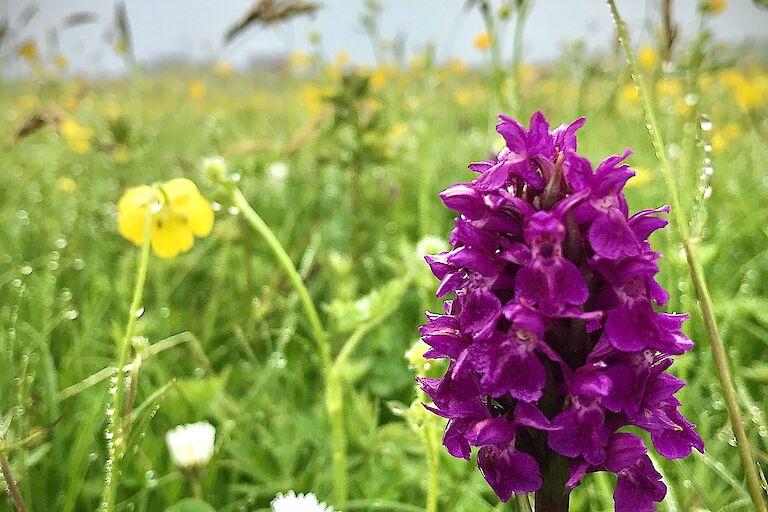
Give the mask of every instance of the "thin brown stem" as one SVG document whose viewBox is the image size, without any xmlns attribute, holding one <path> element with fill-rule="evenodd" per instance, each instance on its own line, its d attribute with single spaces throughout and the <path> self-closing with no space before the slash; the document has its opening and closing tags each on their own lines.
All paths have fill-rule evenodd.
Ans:
<svg viewBox="0 0 768 512">
<path fill-rule="evenodd" d="M 26 512 L 27 509 L 20 491 L 13 476 L 10 464 L 6 454 L 2 453 L 0 456 L 0 466 L 6 485 L 8 493 L 15 507 L 18 512 Z"/>
</svg>

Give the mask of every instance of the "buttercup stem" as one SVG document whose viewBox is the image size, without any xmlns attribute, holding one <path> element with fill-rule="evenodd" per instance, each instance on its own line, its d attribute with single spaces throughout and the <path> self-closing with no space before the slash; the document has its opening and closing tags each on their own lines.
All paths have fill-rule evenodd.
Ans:
<svg viewBox="0 0 768 512">
<path fill-rule="evenodd" d="M 0 468 L 7 487 L 7 491 L 17 511 L 18 512 L 26 512 L 27 510 L 26 506 L 20 491 L 14 479 L 9 461 L 5 453 L 0 453 Z"/>
<path fill-rule="evenodd" d="M 150 248 L 150 238 L 152 226 L 152 205 L 148 205 L 147 210 L 140 256 L 125 334 L 121 342 L 117 368 L 115 397 L 111 397 L 113 412 L 108 417 L 107 431 L 113 435 L 108 447 L 108 459 L 105 480 L 105 485 L 102 497 L 101 510 L 105 512 L 112 512 L 114 508 L 117 490 L 117 483 L 118 467 L 122 454 L 119 448 L 123 443 L 123 401 L 125 373 L 124 368 L 128 361 L 131 342 L 134 333 L 143 294 L 148 268 Z"/>
<path fill-rule="evenodd" d="M 639 72 L 625 25 L 619 14 L 614 0 L 607 0 L 611 12 L 618 31 L 619 41 L 623 47 L 633 80 L 643 103 L 646 119 L 654 146 L 671 200 L 677 228 L 681 238 L 694 287 L 706 329 L 717 376 L 722 389 L 731 427 L 737 442 L 737 448 L 745 475 L 748 490 L 755 510 L 759 512 L 766 512 L 765 499 L 751 451 L 750 443 L 745 431 L 734 383 L 731 376 L 727 356 L 719 332 L 704 272 L 695 250 L 695 244 L 690 238 L 688 227 L 681 208 L 673 171 L 667 155 L 651 99 Z"/>
<path fill-rule="evenodd" d="M 346 457 L 346 438 L 343 421 L 343 400 L 340 375 L 334 368 L 332 355 L 328 337 L 322 325 L 317 309 L 311 296 L 288 254 L 270 228 L 251 206 L 239 188 L 233 184 L 227 184 L 232 203 L 240 210 L 248 223 L 262 238 L 267 244 L 297 293 L 310 325 L 324 371 L 326 382 L 325 401 L 330 420 L 332 443 L 332 458 L 334 466 L 335 484 L 335 498 L 339 506 L 348 500 L 348 491 Z"/>
</svg>

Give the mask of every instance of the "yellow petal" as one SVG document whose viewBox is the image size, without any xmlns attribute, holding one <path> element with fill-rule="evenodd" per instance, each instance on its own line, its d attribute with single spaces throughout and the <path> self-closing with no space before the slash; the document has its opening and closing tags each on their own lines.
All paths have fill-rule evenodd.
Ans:
<svg viewBox="0 0 768 512">
<path fill-rule="evenodd" d="M 214 219 L 214 215 L 213 210 L 209 202 L 198 194 L 183 205 L 179 207 L 179 211 L 186 217 L 188 227 L 197 237 L 205 237 L 209 235 L 213 227 Z"/>
<path fill-rule="evenodd" d="M 194 238 L 190 229 L 173 217 L 169 216 L 162 219 L 160 218 L 156 219 L 152 226 L 152 248 L 158 256 L 165 258 L 171 258 L 182 252 L 188 251 L 192 246 Z"/>
<path fill-rule="evenodd" d="M 153 189 L 148 186 L 145 185 L 137 187 L 129 188 L 119 200 L 117 205 L 119 217 L 118 220 L 118 229 L 122 236 L 138 245 L 142 244 L 143 238 L 144 224 L 147 211 L 146 209 L 153 199 L 154 195 Z"/>
<path fill-rule="evenodd" d="M 199 195 L 199 192 L 195 183 L 188 179 L 184 178 L 175 178 L 162 184 L 161 187 L 171 204 L 175 204 L 179 200 L 184 200 L 189 197 L 195 195 Z"/>
</svg>

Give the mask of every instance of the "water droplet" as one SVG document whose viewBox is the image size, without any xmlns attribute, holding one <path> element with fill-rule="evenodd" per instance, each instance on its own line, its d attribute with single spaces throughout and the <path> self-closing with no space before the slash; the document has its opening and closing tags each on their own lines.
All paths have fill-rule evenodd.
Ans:
<svg viewBox="0 0 768 512">
<path fill-rule="evenodd" d="M 707 118 L 703 117 L 700 124 L 702 131 L 703 131 L 707 132 L 711 130 L 713 126 L 712 122 Z"/>
<path fill-rule="evenodd" d="M 64 249 L 67 245 L 68 243 L 64 235 L 60 235 L 54 242 L 54 246 L 58 249 Z"/>
<path fill-rule="evenodd" d="M 21 274 L 26 276 L 31 274 L 33 272 L 33 268 L 30 264 L 26 264 L 19 268 Z"/>
<path fill-rule="evenodd" d="M 79 316 L 79 312 L 78 311 L 74 309 L 69 309 L 71 310 L 67 310 L 64 314 L 64 317 L 69 320 L 74 320 Z"/>
<path fill-rule="evenodd" d="M 235 206 L 230 206 L 227 210 L 229 214 L 235 216 L 239 214 L 239 209 Z"/>
<path fill-rule="evenodd" d="M 82 270 L 85 268 L 85 264 L 84 260 L 80 258 L 77 258 L 73 260 L 73 264 L 72 265 L 75 270 Z"/>
<path fill-rule="evenodd" d="M 162 210 L 163 206 L 162 203 L 158 202 L 156 202 L 151 206 L 150 210 L 152 214 L 154 214 L 158 213 Z"/>
<path fill-rule="evenodd" d="M 170 317 L 170 312 L 171 314 L 170 308 L 166 306 L 164 306 L 159 309 L 159 316 L 164 319 L 166 319 Z"/>
<path fill-rule="evenodd" d="M 135 315 L 136 318 L 141 318 L 143 315 L 145 311 L 144 307 L 140 307 L 138 308 L 140 309 L 136 310 Z"/>
<path fill-rule="evenodd" d="M 221 211 L 222 207 L 223 206 L 219 203 L 215 201 L 211 203 L 212 209 L 216 212 Z"/>
<path fill-rule="evenodd" d="M 236 183 L 240 181 L 242 177 L 243 176 L 239 173 L 235 172 L 236 173 L 232 173 L 230 176 L 231 181 Z"/>
</svg>

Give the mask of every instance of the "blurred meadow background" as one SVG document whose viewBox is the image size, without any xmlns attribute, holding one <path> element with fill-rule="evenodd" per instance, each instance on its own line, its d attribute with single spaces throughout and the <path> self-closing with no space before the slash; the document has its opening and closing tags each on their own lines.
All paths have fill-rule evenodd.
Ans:
<svg viewBox="0 0 768 512">
<path fill-rule="evenodd" d="M 0 457 L 8 462 L 28 511 L 95 511 L 111 491 L 114 511 L 267 511 L 277 492 L 312 493 L 338 510 L 445 511 L 515 510 L 514 503 L 501 505 L 472 463 L 451 458 L 440 445 L 443 421 L 424 414 L 414 377 L 441 374 L 441 364 L 421 358 L 417 332 L 425 310 L 440 311 L 436 285 L 422 257 L 446 247 L 453 217 L 436 195 L 450 185 L 473 177 L 465 166 L 500 150 L 502 139 L 493 131 L 498 112 L 524 120 L 539 109 L 556 125 L 586 115 L 580 151 L 594 161 L 633 147 L 628 197 L 631 211 L 669 203 L 638 96 L 616 38 L 612 17 L 602 2 L 506 1 L 426 2 L 412 7 L 401 2 L 226 2 L 220 10 L 200 2 L 171 2 L 156 11 L 146 2 L 103 3 L 4 1 L 0 8 Z M 768 169 L 768 5 L 756 0 L 666 1 L 620 2 L 667 144 L 686 218 L 696 239 L 733 373 L 754 457 L 761 466 L 768 464 Z M 679 236 L 670 228 L 654 236 L 655 249 L 662 253 L 662 283 L 673 293 L 667 310 L 692 313 L 684 330 L 698 345 L 673 367 L 690 384 L 681 392 L 684 412 L 698 427 L 707 451 L 678 461 L 655 460 L 670 490 L 661 511 L 752 511 Z M 140 304 L 132 296 L 142 251 L 117 231 L 118 201 L 126 189 L 183 177 L 192 180 L 215 211 L 212 232 L 172 259 L 151 254 Z M 213 458 L 191 469 L 172 461 L 165 435 L 177 425 L 205 421 L 216 427 Z M 613 510 L 611 477 L 596 473 L 572 493 L 573 510 Z M 329 22 L 328 12 L 344 12 L 344 24 Z M 117 384 L 126 402 L 113 409 Z M 0 510 L 14 510 L 13 501 L 2 497 Z M 288 272 L 281 245 L 298 273 Z M 130 366 L 118 373 L 122 352 Z M 141 27 L 151 19 L 156 37 Z M 129 311 L 136 321 L 126 334 Z M 440 492 L 427 501 L 432 483 Z"/>
</svg>

